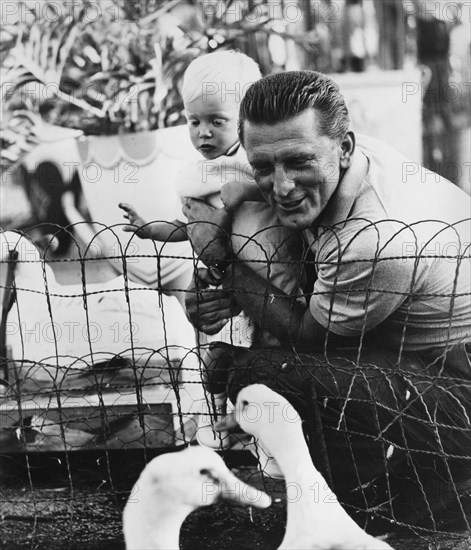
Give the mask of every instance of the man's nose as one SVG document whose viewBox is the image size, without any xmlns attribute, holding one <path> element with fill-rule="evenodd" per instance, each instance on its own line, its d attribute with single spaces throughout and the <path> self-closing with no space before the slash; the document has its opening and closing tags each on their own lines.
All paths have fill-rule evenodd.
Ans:
<svg viewBox="0 0 471 550">
<path fill-rule="evenodd" d="M 294 189 L 295 185 L 294 181 L 287 175 L 283 167 L 275 167 L 273 179 L 273 190 L 276 196 L 283 198 L 289 195 L 290 192 Z"/>
</svg>

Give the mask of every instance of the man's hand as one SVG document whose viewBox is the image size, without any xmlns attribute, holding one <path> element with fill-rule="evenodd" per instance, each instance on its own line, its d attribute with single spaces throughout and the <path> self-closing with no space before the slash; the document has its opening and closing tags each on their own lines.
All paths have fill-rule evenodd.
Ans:
<svg viewBox="0 0 471 550">
<path fill-rule="evenodd" d="M 213 207 L 202 201 L 195 199 L 187 198 L 184 200 L 183 213 L 188 219 L 187 234 L 193 249 L 198 256 L 205 264 L 209 266 L 227 258 L 231 252 L 229 233 L 231 228 L 231 217 L 229 213 L 226 209 L 218 209 Z"/>
<path fill-rule="evenodd" d="M 260 190 L 254 182 L 248 182 L 230 181 L 222 186 L 220 194 L 222 202 L 227 210 L 233 211 L 239 207 L 243 203 L 247 201 L 264 202 L 264 198 Z"/>
<path fill-rule="evenodd" d="M 188 317 L 195 328 L 209 335 L 217 334 L 227 323 L 232 316 L 237 315 L 241 311 L 237 304 L 233 301 L 229 292 L 222 289 L 210 288 L 212 281 L 207 269 L 198 269 L 195 273 L 194 278 L 186 293 L 185 302 Z"/>
<path fill-rule="evenodd" d="M 240 182 L 234 181 L 230 181 L 222 186 L 220 194 L 223 203 L 225 207 L 228 211 L 233 211 L 237 208 L 246 200 L 244 190 Z"/>
</svg>

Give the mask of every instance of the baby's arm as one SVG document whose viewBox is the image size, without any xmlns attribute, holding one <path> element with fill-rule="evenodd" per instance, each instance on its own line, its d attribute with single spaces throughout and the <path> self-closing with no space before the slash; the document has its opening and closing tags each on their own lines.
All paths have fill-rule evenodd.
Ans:
<svg viewBox="0 0 471 550">
<path fill-rule="evenodd" d="M 264 202 L 264 198 L 255 182 L 248 182 L 228 181 L 221 189 L 221 199 L 227 210 L 234 210 L 244 202 L 249 201 L 260 202 Z"/>
<path fill-rule="evenodd" d="M 180 242 L 188 240 L 186 229 L 186 224 L 179 220 L 174 220 L 170 222 L 158 222 L 148 223 L 140 217 L 131 205 L 124 203 L 119 203 L 119 207 L 125 212 L 124 217 L 128 219 L 131 224 L 123 226 L 123 231 L 128 232 L 133 232 L 139 237 L 143 239 L 150 239 L 162 242 Z"/>
</svg>

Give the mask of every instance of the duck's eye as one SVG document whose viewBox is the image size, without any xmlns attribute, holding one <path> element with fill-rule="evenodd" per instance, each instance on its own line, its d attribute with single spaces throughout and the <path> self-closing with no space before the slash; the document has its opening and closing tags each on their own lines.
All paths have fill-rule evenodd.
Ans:
<svg viewBox="0 0 471 550">
<path fill-rule="evenodd" d="M 246 400 L 242 400 L 242 405 L 244 408 L 248 406 L 249 404 L 250 403 Z"/>
<path fill-rule="evenodd" d="M 207 477 L 211 476 L 211 474 L 209 470 L 207 469 L 201 469 L 199 473 L 201 474 L 199 475 L 205 476 L 209 476 Z"/>
</svg>

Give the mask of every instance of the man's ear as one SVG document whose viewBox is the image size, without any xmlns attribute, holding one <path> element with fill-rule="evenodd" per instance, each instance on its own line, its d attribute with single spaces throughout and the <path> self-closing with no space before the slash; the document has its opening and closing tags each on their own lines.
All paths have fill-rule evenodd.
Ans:
<svg viewBox="0 0 471 550">
<path fill-rule="evenodd" d="M 340 165 L 341 169 L 345 170 L 349 168 L 351 164 L 352 158 L 355 148 L 356 144 L 356 140 L 355 135 L 353 131 L 348 131 L 345 135 L 341 143 L 341 148 Z"/>
</svg>

